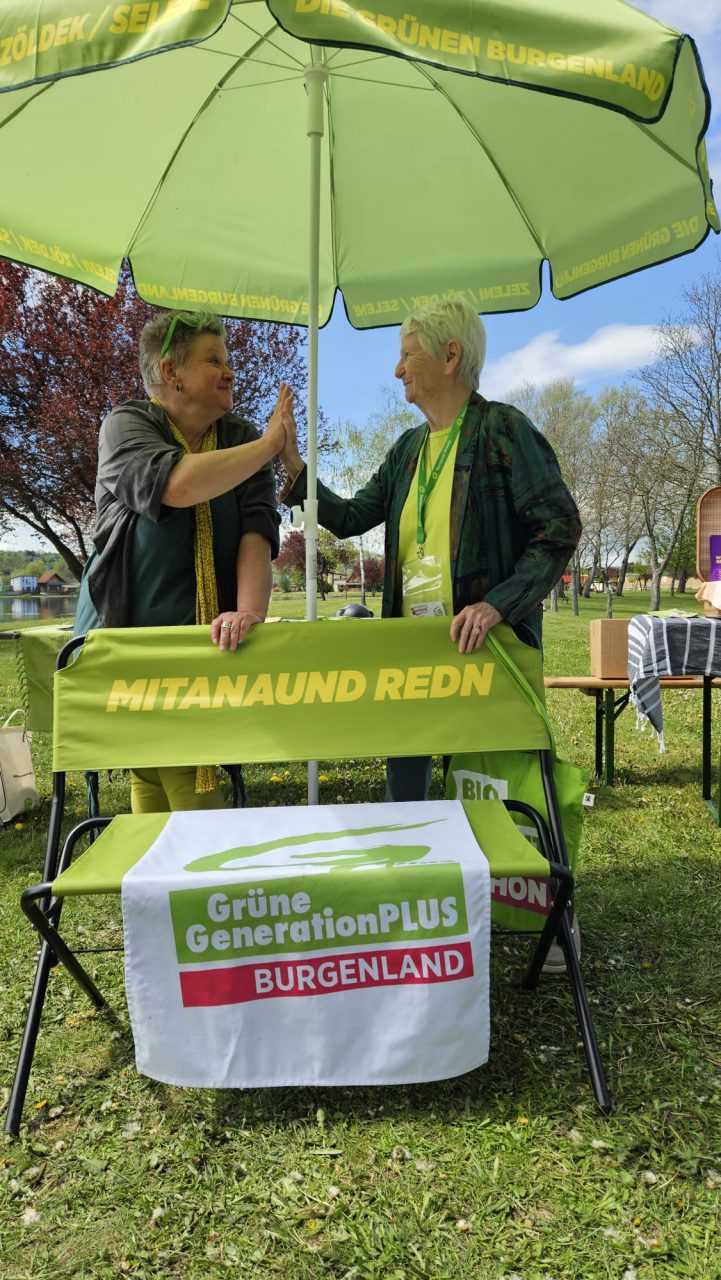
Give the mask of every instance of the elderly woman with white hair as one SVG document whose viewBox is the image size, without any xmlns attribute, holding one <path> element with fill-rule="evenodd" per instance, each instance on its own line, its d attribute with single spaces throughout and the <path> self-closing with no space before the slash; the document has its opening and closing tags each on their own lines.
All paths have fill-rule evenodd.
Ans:
<svg viewBox="0 0 721 1280">
<path fill-rule="evenodd" d="M 542 601 L 564 570 L 580 537 L 581 527 L 578 510 L 562 479 L 552 447 L 521 412 L 509 405 L 488 401 L 476 390 L 486 351 L 484 324 L 465 300 L 431 302 L 410 314 L 401 327 L 401 353 L 394 373 L 404 386 L 406 401 L 420 408 L 426 421 L 402 434 L 368 483 L 347 500 L 318 483 L 319 522 L 339 538 L 357 535 L 385 522 L 385 573 L 382 609 L 383 616 L 449 616 L 449 636 L 463 654 L 479 648 L 489 630 L 503 619 L 522 636 L 527 627 L 540 642 Z M 404 801 L 426 799 L 430 783 L 431 761 L 424 757 L 387 761 L 387 799 Z M 306 495 L 306 471 L 291 428 L 280 456 L 289 478 L 282 498 L 290 505 L 301 504 Z"/>
<path fill-rule="evenodd" d="M 252 626 L 265 620 L 272 585 L 271 560 L 279 551 L 279 520 L 271 461 L 284 445 L 286 425 L 293 429 L 291 389 L 283 382 L 264 436 L 233 411 L 233 371 L 229 364 L 223 321 L 213 313 L 161 313 L 144 326 L 140 340 L 140 368 L 149 400 L 132 400 L 114 408 L 100 428 L 95 496 L 97 514 L 93 537 L 94 548 L 84 571 L 75 623 L 76 635 L 98 627 L 208 625 L 210 638 L 222 649 L 235 650 Z M 168 769 L 131 772 L 131 804 L 135 812 L 217 806 L 222 803 L 211 771 Z"/>
</svg>

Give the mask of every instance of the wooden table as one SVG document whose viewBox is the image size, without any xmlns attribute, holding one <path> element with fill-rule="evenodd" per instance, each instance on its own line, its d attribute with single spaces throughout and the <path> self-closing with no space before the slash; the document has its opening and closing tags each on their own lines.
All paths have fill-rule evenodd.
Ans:
<svg viewBox="0 0 721 1280">
<path fill-rule="evenodd" d="M 595 697 L 595 773 L 606 785 L 613 786 L 615 773 L 615 721 L 629 703 L 629 679 L 623 677 L 608 679 L 590 676 L 544 676 L 545 689 L 578 689 L 587 695 Z M 702 689 L 702 794 L 718 826 L 719 815 L 711 799 L 711 735 L 712 687 L 721 688 L 721 677 L 696 676 L 660 677 L 659 683 L 662 689 Z"/>
</svg>

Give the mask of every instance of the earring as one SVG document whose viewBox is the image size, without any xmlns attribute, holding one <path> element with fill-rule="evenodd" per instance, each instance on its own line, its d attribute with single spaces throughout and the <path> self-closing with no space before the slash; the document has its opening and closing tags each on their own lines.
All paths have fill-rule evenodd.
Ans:
<svg viewBox="0 0 721 1280">
<path fill-rule="evenodd" d="M 181 393 L 183 389 L 182 386 L 178 380 L 175 385 L 176 392 Z"/>
</svg>

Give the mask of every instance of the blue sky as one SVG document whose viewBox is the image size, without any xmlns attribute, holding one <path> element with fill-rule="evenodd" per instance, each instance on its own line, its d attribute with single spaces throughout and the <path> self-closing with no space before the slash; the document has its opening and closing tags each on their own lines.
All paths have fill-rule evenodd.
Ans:
<svg viewBox="0 0 721 1280">
<path fill-rule="evenodd" d="M 544 280 L 544 299 L 532 310 L 487 318 L 487 357 L 479 388 L 490 398 L 500 398 L 524 380 L 541 384 L 559 377 L 573 377 L 578 385 L 594 395 L 606 385 L 630 379 L 638 369 L 652 360 L 655 345 L 653 328 L 678 309 L 681 290 L 700 275 L 721 268 L 721 237 L 712 233 L 695 253 L 593 290 L 561 303 L 552 297 Z M 319 337 L 319 399 L 331 423 L 345 418 L 360 426 L 384 405 L 383 389 L 394 386 L 393 370 L 398 357 L 399 329 L 355 331 L 346 320 L 341 299 L 337 299 L 332 318 Z M 638 7 L 696 39 L 712 100 L 712 117 L 706 140 L 717 205 L 721 202 L 721 0 L 642 0 Z"/>
</svg>

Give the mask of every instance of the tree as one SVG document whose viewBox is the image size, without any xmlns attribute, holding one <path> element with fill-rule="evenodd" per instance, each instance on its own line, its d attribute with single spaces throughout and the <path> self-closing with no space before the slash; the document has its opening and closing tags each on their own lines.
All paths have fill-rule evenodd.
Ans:
<svg viewBox="0 0 721 1280">
<path fill-rule="evenodd" d="M 154 313 L 133 291 L 129 270 L 123 270 L 116 296 L 107 299 L 82 286 L 0 260 L 0 447 L 0 523 L 19 520 L 51 543 L 77 578 L 90 550 L 89 534 L 94 522 L 94 496 L 98 428 L 112 406 L 132 397 L 145 397 L 138 369 L 138 336 L 143 323 Z M 304 433 L 301 396 L 306 384 L 304 336 L 292 326 L 228 321 L 228 349 L 236 370 L 235 402 L 242 414 L 262 427 L 271 410 L 280 380 L 293 384 L 300 402 L 299 425 Z M 327 447 L 327 430 L 320 429 L 319 448 Z"/>
<path fill-rule="evenodd" d="M 700 436 L 685 446 L 680 441 L 677 421 L 657 406 L 648 405 L 625 424 L 626 458 L 630 481 L 637 495 L 643 519 L 643 536 L 647 547 L 651 571 L 651 611 L 660 608 L 660 588 L 661 578 L 671 560 L 689 509 L 698 490 L 699 476 L 703 463 Z"/>
<path fill-rule="evenodd" d="M 305 584 L 305 540 L 303 534 L 298 530 L 292 530 L 286 535 L 281 544 L 279 554 L 275 562 L 277 569 L 288 575 L 291 581 L 295 587 L 302 588 Z"/>
<path fill-rule="evenodd" d="M 324 529 L 319 529 L 317 557 L 317 586 L 321 597 L 324 601 L 334 573 L 342 562 L 342 556 L 345 550 L 342 543 L 328 531 Z"/>
<path fill-rule="evenodd" d="M 629 572 L 632 576 L 635 587 L 639 590 L 646 590 L 652 577 L 651 566 L 644 560 L 632 562 L 629 566 Z"/>
<path fill-rule="evenodd" d="M 276 563 L 277 568 L 288 575 L 297 587 L 302 588 L 306 583 L 305 554 L 305 538 L 299 530 L 291 530 L 283 540 Z M 320 528 L 319 533 L 317 567 L 317 587 L 324 601 L 326 597 L 327 586 L 345 551 L 343 544 L 327 531 Z"/>
<path fill-rule="evenodd" d="M 360 563 L 356 548 L 352 542 L 338 541 L 336 545 L 336 564 L 335 571 L 339 572 L 343 570 L 345 580 L 344 589 L 347 596 L 348 582 L 361 575 Z"/>
<path fill-rule="evenodd" d="M 672 596 L 676 591 L 680 594 L 685 594 L 686 590 L 687 579 L 695 574 L 697 553 L 696 538 L 696 503 L 692 501 L 686 512 L 674 547 L 668 563 L 672 578 L 671 588 Z"/>
<path fill-rule="evenodd" d="M 94 517 L 94 484 L 98 425 L 113 403 L 142 393 L 137 366 L 135 334 L 150 311 L 132 291 L 127 280 L 115 298 L 102 301 L 89 290 L 0 260 L 0 322 L 4 336 L 0 344 L 0 508 L 9 519 L 22 522 L 48 540 L 63 557 L 72 573 L 78 578 L 88 554 L 87 536 Z"/>
<path fill-rule="evenodd" d="M 419 419 L 393 391 L 386 389 L 383 410 L 370 417 L 365 429 L 359 428 L 349 421 L 336 422 L 334 434 L 337 444 L 330 468 L 330 484 L 343 496 L 350 496 L 367 483 L 381 464 L 395 440 L 405 431 L 419 424 Z M 358 555 L 362 603 L 366 602 L 366 569 L 368 546 L 382 548 L 383 531 L 381 527 L 354 540 Z"/>
<path fill-rule="evenodd" d="M 25 566 L 23 572 L 28 575 L 40 577 L 46 570 L 44 561 L 38 557 L 28 562 Z"/>
<path fill-rule="evenodd" d="M 701 453 L 704 472 L 712 485 L 721 485 L 721 272 L 705 275 L 682 291 L 683 310 L 680 316 L 670 318 L 658 328 L 659 359 L 641 372 L 641 380 L 654 402 L 672 424 L 685 449 Z"/>
<path fill-rule="evenodd" d="M 584 522 L 585 542 L 579 546 L 571 562 L 572 582 L 572 608 L 575 615 L 579 612 L 578 598 L 580 589 L 581 557 L 588 545 L 593 545 L 598 520 L 594 521 L 590 534 L 586 529 L 586 523 L 591 524 L 591 478 L 594 459 L 593 441 L 596 411 L 592 398 L 575 388 L 573 379 L 558 379 L 537 390 L 533 384 L 525 382 L 507 394 L 508 402 L 518 406 L 546 436 L 556 453 L 564 480 L 576 502 Z M 557 608 L 557 588 L 552 593 L 552 608 Z"/>
<path fill-rule="evenodd" d="M 367 556 L 365 563 L 365 580 L 366 586 L 371 592 L 373 596 L 382 588 L 385 570 L 385 559 L 382 557 Z"/>
<path fill-rule="evenodd" d="M 647 414 L 648 407 L 644 398 L 636 389 L 628 386 L 604 390 L 597 402 L 599 418 L 594 451 L 595 463 L 600 459 L 609 478 L 609 523 L 614 532 L 614 558 L 618 560 L 617 596 L 622 596 L 631 554 L 643 532 L 643 514 L 634 479 L 634 468 L 629 466 L 629 427 L 639 415 Z M 607 554 L 605 563 L 610 562 Z"/>
</svg>

